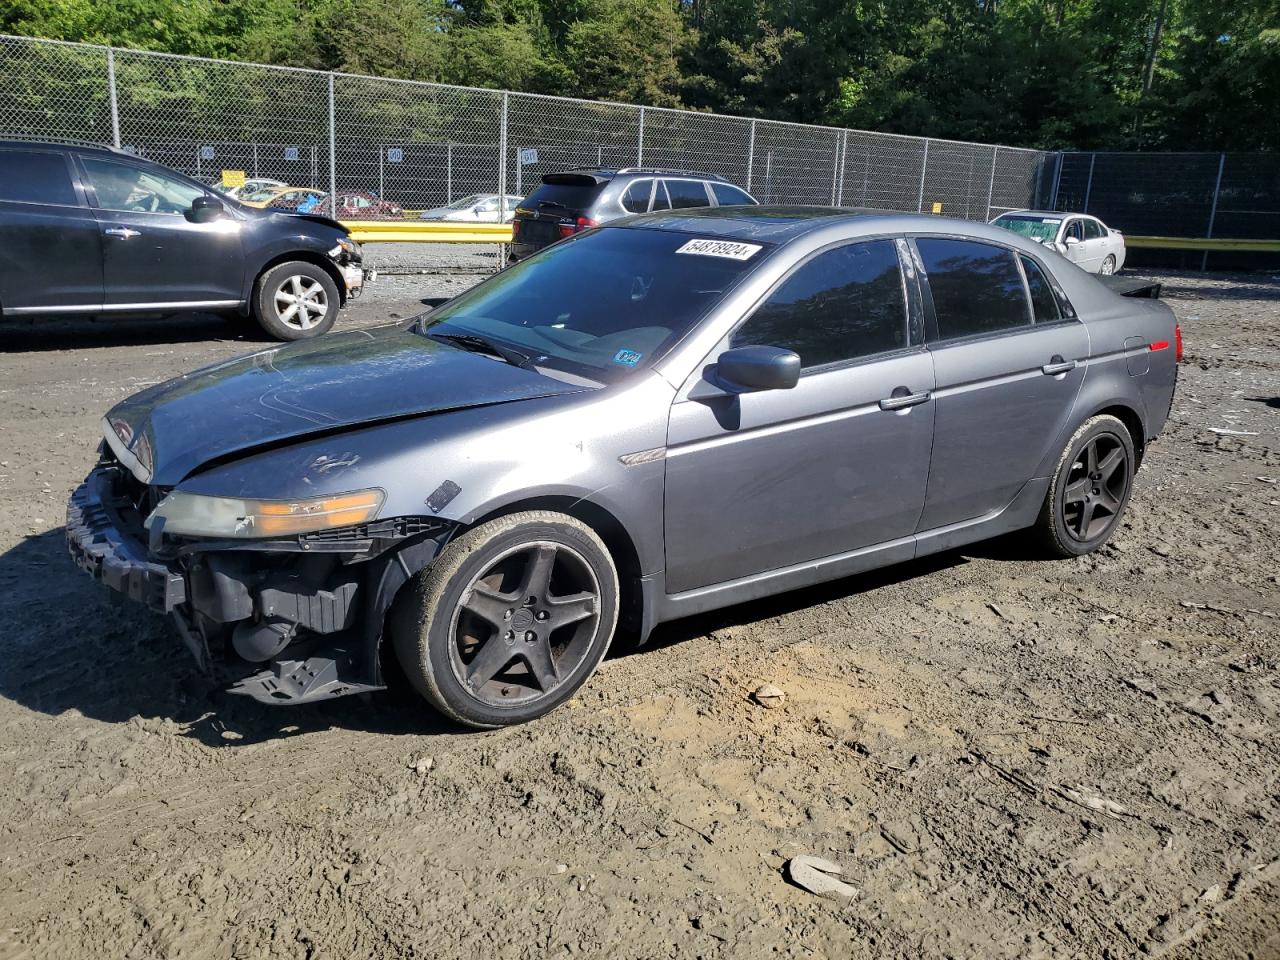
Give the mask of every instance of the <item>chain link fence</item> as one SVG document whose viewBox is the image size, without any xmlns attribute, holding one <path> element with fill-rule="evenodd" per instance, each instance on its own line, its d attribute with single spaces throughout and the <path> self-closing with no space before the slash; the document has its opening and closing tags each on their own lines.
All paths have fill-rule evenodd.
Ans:
<svg viewBox="0 0 1280 960">
<path fill-rule="evenodd" d="M 5 36 L 0 37 L 0 136 L 28 139 L 74 139 L 106 143 L 174 167 L 205 182 L 218 183 L 226 169 L 337 194 L 362 192 L 389 200 L 410 211 L 441 206 L 476 193 L 525 196 L 546 172 L 579 166 L 653 166 L 719 173 L 767 203 L 837 205 L 938 212 L 982 221 L 1008 209 L 1047 203 L 1045 169 L 1055 156 L 1034 151 L 699 113 L 241 63 Z"/>
<path fill-rule="evenodd" d="M 1250 253 L 1230 250 L 1230 240 L 1274 240 L 1280 237 L 1280 155 L 1227 153 L 1157 153 L 1072 152 L 1060 154 L 1054 165 L 1051 204 L 1056 209 L 1091 213 L 1128 234 L 1149 237 L 1213 239 L 1226 248 L 1213 251 L 1143 252 L 1141 262 L 1207 268 L 1212 254 L 1215 266 L 1274 267 L 1280 260 L 1275 253 Z"/>
</svg>

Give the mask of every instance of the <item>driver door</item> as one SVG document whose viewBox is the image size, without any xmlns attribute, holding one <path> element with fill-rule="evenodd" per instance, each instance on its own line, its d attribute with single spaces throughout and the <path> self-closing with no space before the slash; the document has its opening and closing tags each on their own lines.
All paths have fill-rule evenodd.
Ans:
<svg viewBox="0 0 1280 960">
<path fill-rule="evenodd" d="M 192 182 L 168 175 L 154 166 L 79 154 L 82 177 L 100 227 L 103 253 L 104 301 L 107 310 L 194 309 L 211 309 L 238 306 L 243 300 L 244 265 L 240 237 L 241 223 L 231 215 L 200 224 L 191 219 L 190 206 L 195 197 L 213 194 Z"/>
</svg>

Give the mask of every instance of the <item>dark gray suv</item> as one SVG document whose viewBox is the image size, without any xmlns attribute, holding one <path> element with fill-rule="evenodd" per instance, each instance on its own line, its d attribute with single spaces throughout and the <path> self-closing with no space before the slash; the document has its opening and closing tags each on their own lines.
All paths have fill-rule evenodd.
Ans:
<svg viewBox="0 0 1280 960">
<path fill-rule="evenodd" d="M 518 205 L 512 225 L 513 240 L 510 252 L 511 260 L 519 260 L 561 239 L 624 216 L 673 209 L 685 209 L 759 204 L 751 195 L 718 175 L 661 168 L 626 168 L 621 170 L 590 168 L 544 175 L 542 185 Z"/>
<path fill-rule="evenodd" d="M 91 145 L 0 141 L 0 314 L 6 317 L 66 315 L 161 314 L 189 310 L 250 314 L 269 335 L 280 340 L 308 339 L 329 330 L 345 302 L 359 293 L 367 277 L 360 247 L 341 224 L 327 217 L 250 208 L 181 173 L 119 150 Z"/>
</svg>

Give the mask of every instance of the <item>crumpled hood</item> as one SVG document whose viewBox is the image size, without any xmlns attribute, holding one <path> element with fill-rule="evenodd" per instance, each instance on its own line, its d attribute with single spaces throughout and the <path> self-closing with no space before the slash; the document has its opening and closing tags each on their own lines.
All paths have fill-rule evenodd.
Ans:
<svg viewBox="0 0 1280 960">
<path fill-rule="evenodd" d="M 325 336 L 272 349 L 211 366 L 146 389 L 112 408 L 105 417 L 104 432 L 113 433 L 129 450 L 123 461 L 136 460 L 157 485 L 174 485 L 206 463 L 313 435 L 335 432 L 418 415 L 579 392 L 584 389 L 480 354 L 466 352 L 395 326 Z"/>
</svg>

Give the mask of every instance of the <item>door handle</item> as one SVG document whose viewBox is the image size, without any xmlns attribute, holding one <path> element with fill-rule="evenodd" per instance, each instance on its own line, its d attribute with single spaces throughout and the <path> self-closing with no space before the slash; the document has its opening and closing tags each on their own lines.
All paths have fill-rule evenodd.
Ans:
<svg viewBox="0 0 1280 960">
<path fill-rule="evenodd" d="M 1064 374 L 1076 368 L 1078 364 L 1076 360 L 1064 361 L 1060 355 L 1056 355 L 1051 358 L 1049 363 L 1042 366 L 1041 369 L 1043 374 L 1053 376 Z"/>
<path fill-rule="evenodd" d="M 927 402 L 931 397 L 931 392 L 927 391 L 919 393 L 909 393 L 905 387 L 899 387 L 894 390 L 893 395 L 879 401 L 879 405 L 882 410 L 889 411 L 901 410 Z"/>
<path fill-rule="evenodd" d="M 140 231 L 135 230 L 127 227 L 119 227 L 117 228 L 108 228 L 103 231 L 106 235 L 118 237 L 125 239 L 135 237 L 140 235 Z"/>
</svg>

